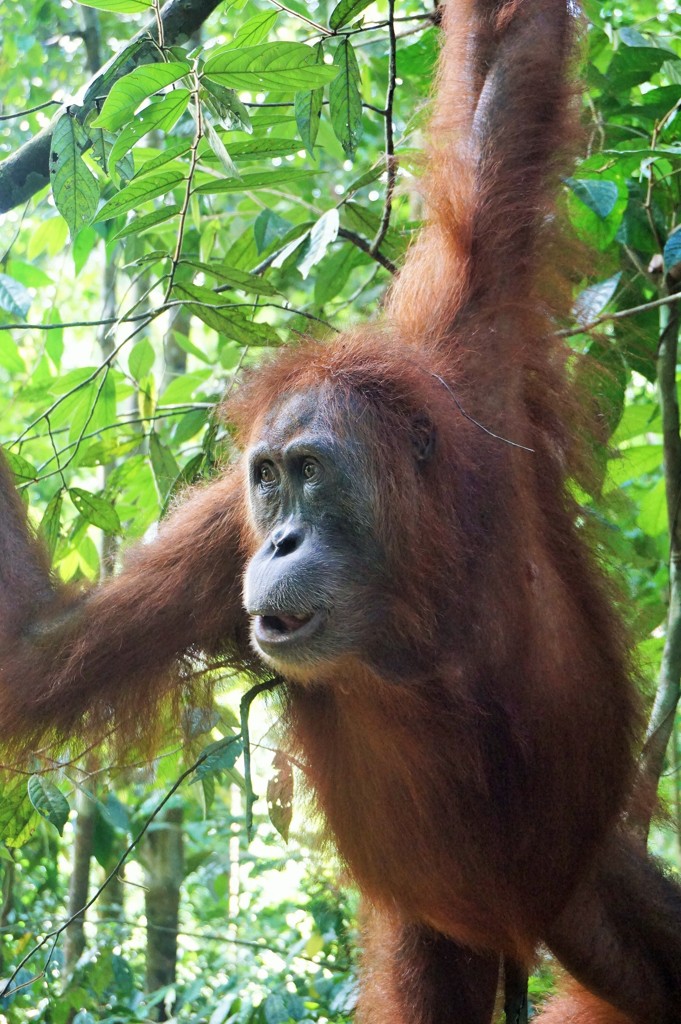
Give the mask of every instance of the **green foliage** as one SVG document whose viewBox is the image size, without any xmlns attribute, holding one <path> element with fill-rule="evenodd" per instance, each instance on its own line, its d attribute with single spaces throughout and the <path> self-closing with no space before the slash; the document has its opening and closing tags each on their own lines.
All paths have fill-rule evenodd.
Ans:
<svg viewBox="0 0 681 1024">
<path fill-rule="evenodd" d="M 132 38 L 155 14 L 153 0 L 95 0 L 83 6 L 32 0 L 3 6 L 0 69 L 4 112 L 18 115 L 0 123 L 3 155 L 12 154 L 60 112 L 52 131 L 49 191 L 5 215 L 0 226 L 0 391 L 3 400 L 2 443 L 61 579 L 75 584 L 96 579 L 119 557 L 118 542 L 144 537 L 179 490 L 230 458 L 231 434 L 214 411 L 221 394 L 270 349 L 371 315 L 418 226 L 409 187 L 440 36 L 422 0 L 406 0 L 399 8 L 396 94 L 392 114 L 399 179 L 390 226 L 376 259 L 368 251 L 380 227 L 385 195 L 385 108 L 389 63 L 386 0 L 321 0 L 314 6 L 293 0 L 285 12 L 262 0 L 237 0 L 220 6 L 201 35 L 179 45 L 154 47 Z M 134 852 L 122 915 L 100 895 L 84 959 L 67 973 L 59 944 L 44 978 L 33 980 L 44 965 L 44 949 L 14 979 L 19 988 L 0 1008 L 10 1024 L 30 1019 L 55 1024 L 146 1020 L 154 1004 L 174 996 L 177 1021 L 243 1024 L 349 1019 L 354 1003 L 355 896 L 337 887 L 338 868 L 314 848 L 317 839 L 297 796 L 297 769 L 274 748 L 265 720 L 254 731 L 256 836 L 248 846 L 242 817 L 247 798 L 235 709 L 244 681 L 232 680 L 216 706 L 184 709 L 184 742 L 209 750 L 196 782 L 175 795 L 184 810 L 180 971 L 173 990 L 144 993 L 143 850 Z M 579 491 L 585 529 L 596 525 L 601 557 L 617 567 L 623 604 L 637 640 L 643 681 L 652 692 L 666 633 L 669 550 L 661 423 L 656 391 L 656 351 L 667 312 L 649 304 L 663 293 L 662 276 L 681 264 L 680 14 L 664 0 L 587 0 L 585 145 L 563 192 L 571 228 L 598 254 L 595 273 L 576 283 L 573 321 L 563 325 L 574 350 L 574 373 L 603 425 L 598 478 L 590 494 Z M 93 870 L 98 885 L 193 756 L 176 746 L 150 765 L 117 768 L 108 775 L 81 752 L 77 739 L 53 778 L 39 757 L 29 776 L 8 776 L 0 800 L 0 865 L 5 893 L 0 952 L 6 978 L 49 922 L 63 921 L 75 825 L 65 810 L 88 781 L 95 807 Z M 662 790 L 681 822 L 681 798 L 673 748 Z M 83 37 L 94 31 L 102 62 L 116 58 L 73 100 L 92 74 Z M 655 847 L 678 867 L 677 841 L 669 831 L 656 831 Z M 533 980 L 532 995 L 541 1000 L 550 982 L 544 973 Z"/>
</svg>

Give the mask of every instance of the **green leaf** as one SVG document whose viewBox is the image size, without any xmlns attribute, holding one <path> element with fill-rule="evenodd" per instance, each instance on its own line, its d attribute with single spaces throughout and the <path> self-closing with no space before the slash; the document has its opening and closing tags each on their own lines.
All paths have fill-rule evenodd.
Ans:
<svg viewBox="0 0 681 1024">
<path fill-rule="evenodd" d="M 206 274 L 211 275 L 219 281 L 232 287 L 250 294 L 273 296 L 278 294 L 274 286 L 264 279 L 242 270 L 218 263 L 211 264 L 191 258 L 183 258 L 180 263 L 192 266 Z"/>
<path fill-rule="evenodd" d="M 315 63 L 315 50 L 302 43 L 278 42 L 236 49 L 219 49 L 206 62 L 203 75 L 223 86 L 250 90 L 273 89 L 281 93 L 322 86 L 335 78 L 338 71 L 328 65 Z"/>
<path fill-rule="evenodd" d="M 136 216 L 112 237 L 118 239 L 131 235 L 138 235 L 145 231 L 178 215 L 181 209 L 180 204 L 169 204 L 142 216 Z"/>
<path fill-rule="evenodd" d="M 568 208 L 573 225 L 580 236 L 600 249 L 605 249 L 613 241 L 621 224 L 629 200 L 625 182 L 606 179 L 570 179 L 566 181 L 572 194 L 568 196 Z"/>
<path fill-rule="evenodd" d="M 92 226 L 87 226 L 79 231 L 73 240 L 72 251 L 75 273 L 77 277 L 86 264 L 91 253 L 101 238 Z"/>
<path fill-rule="evenodd" d="M 341 0 L 333 10 L 329 19 L 329 25 L 333 30 L 337 30 L 351 21 L 370 5 L 373 0 Z"/>
<path fill-rule="evenodd" d="M 352 156 L 356 149 L 362 133 L 362 102 L 360 90 L 360 71 L 352 45 L 348 39 L 343 39 L 339 45 L 334 56 L 334 64 L 339 70 L 339 74 L 331 84 L 329 90 L 330 117 L 334 132 L 347 155 Z"/>
<path fill-rule="evenodd" d="M 136 209 L 144 203 L 170 191 L 185 180 L 185 173 L 181 170 L 163 172 L 133 181 L 108 201 L 97 214 L 96 221 L 108 220 L 132 209 Z"/>
<path fill-rule="evenodd" d="M 49 500 L 40 524 L 40 533 L 51 556 L 54 555 L 59 537 L 61 509 L 63 502 L 62 490 L 60 490 Z"/>
<path fill-rule="evenodd" d="M 230 142 L 229 152 L 232 156 L 249 158 L 254 157 L 273 157 L 289 155 L 296 152 L 301 148 L 297 139 L 288 139 L 271 136 L 259 136 L 243 140 L 235 140 Z"/>
<path fill-rule="evenodd" d="M 190 70 L 190 65 L 184 61 L 141 65 L 114 83 L 96 120 L 92 123 L 92 127 L 116 131 L 128 123 L 143 101 L 186 75 Z"/>
<path fill-rule="evenodd" d="M 79 488 L 74 487 L 69 489 L 69 495 L 74 505 L 83 518 L 89 523 L 101 529 L 106 533 L 112 535 L 120 533 L 121 527 L 118 515 L 112 504 L 106 499 Z"/>
<path fill-rule="evenodd" d="M 187 139 L 183 139 L 173 144 L 150 159 L 142 161 L 133 178 L 137 180 L 157 170 L 161 167 L 185 155 L 191 148 L 191 140 Z M 143 155 L 138 149 L 137 153 L 138 159 Z"/>
<path fill-rule="evenodd" d="M 39 820 L 39 816 L 31 803 L 24 777 L 20 776 L 15 779 L 5 782 L 0 793 L 0 838 L 9 848 L 17 848 L 23 846 L 34 830 Z"/>
<path fill-rule="evenodd" d="M 315 280 L 314 291 L 315 303 L 321 306 L 328 302 L 341 292 L 348 280 L 352 270 L 361 265 L 366 265 L 371 262 L 371 257 L 347 242 L 341 246 L 324 261 L 317 274 Z"/>
<path fill-rule="evenodd" d="M 27 788 L 30 801 L 36 811 L 56 828 L 59 834 L 62 835 L 64 826 L 68 818 L 70 810 L 69 803 L 59 789 L 45 777 L 37 775 L 33 775 L 29 778 Z"/>
<path fill-rule="evenodd" d="M 16 343 L 10 335 L 10 332 L 3 332 L 3 336 L 0 342 L 0 365 L 12 375 L 22 374 L 26 372 L 26 365 L 19 351 Z M 53 333 L 59 334 L 61 332 L 58 331 L 54 332 L 49 332 L 50 336 Z"/>
<path fill-rule="evenodd" d="M 155 360 L 155 354 L 154 349 L 150 341 L 146 337 L 144 339 L 135 344 L 129 355 L 128 364 L 129 371 L 133 378 L 138 382 L 142 380 L 148 375 L 152 368 Z"/>
<path fill-rule="evenodd" d="M 607 82 L 615 95 L 642 83 L 647 83 L 670 55 L 664 50 L 649 46 L 640 47 L 630 46 L 622 46 L 615 54 L 609 66 L 607 73 Z"/>
<path fill-rule="evenodd" d="M 228 177 L 240 179 L 240 174 L 231 157 L 224 143 L 215 128 L 209 122 L 205 122 L 205 132 L 208 143 L 215 156 L 217 157 L 223 170 Z"/>
<path fill-rule="evenodd" d="M 64 114 L 59 119 L 53 131 L 50 156 L 50 175 L 52 190 L 57 208 L 67 224 L 72 238 L 84 226 L 90 223 L 94 217 L 99 199 L 99 184 L 82 159 L 81 154 L 87 144 L 87 136 L 81 125 L 71 116 Z"/>
<path fill-rule="evenodd" d="M 115 167 L 124 155 L 144 136 L 148 133 L 155 130 L 169 132 L 174 126 L 186 109 L 191 95 L 190 90 L 182 88 L 177 88 L 165 96 L 151 101 L 120 134 L 113 145 L 109 157 L 109 167 Z"/>
<path fill-rule="evenodd" d="M 310 230 L 308 246 L 302 259 L 298 264 L 298 268 L 302 276 L 306 278 L 313 266 L 321 260 L 325 254 L 329 245 L 337 238 L 339 227 L 339 213 L 337 208 L 332 208 L 323 214 Z"/>
<path fill-rule="evenodd" d="M 19 454 L 11 451 L 5 448 L 3 452 L 13 474 L 17 485 L 28 482 L 35 482 L 38 477 L 38 471 L 26 458 Z"/>
<path fill-rule="evenodd" d="M 33 300 L 31 293 L 19 282 L 4 273 L 0 273 L 0 308 L 22 320 L 25 319 Z"/>
<path fill-rule="evenodd" d="M 300 137 L 306 150 L 310 156 L 314 157 L 314 147 L 318 133 L 323 106 L 323 89 L 317 89 L 303 92 L 296 92 L 294 100 L 294 108 L 296 123 Z"/>
<path fill-rule="evenodd" d="M 243 749 L 242 737 L 236 736 L 229 736 L 213 743 L 206 747 L 202 753 L 205 757 L 196 770 L 193 781 L 197 781 L 211 775 L 230 770 L 235 764 Z"/>
<path fill-rule="evenodd" d="M 162 443 L 156 432 L 152 432 L 149 439 L 150 458 L 160 498 L 163 502 L 180 472 L 178 464 L 167 446 Z"/>
<path fill-rule="evenodd" d="M 417 41 L 408 46 L 400 47 L 397 56 L 397 72 L 398 76 L 411 81 L 418 79 L 430 79 L 440 50 L 440 35 L 439 30 L 432 28 L 423 33 Z"/>
<path fill-rule="evenodd" d="M 279 750 L 274 757 L 272 766 L 273 772 L 267 783 L 267 803 L 270 820 L 277 831 L 287 843 L 288 839 L 293 807 L 294 779 L 290 759 Z"/>
<path fill-rule="evenodd" d="M 277 19 L 279 11 L 264 11 L 252 17 L 239 27 L 235 34 L 235 43 L 238 43 L 239 48 L 258 44 L 267 38 Z"/>
<path fill-rule="evenodd" d="M 281 185 L 304 179 L 316 174 L 316 172 L 304 169 L 292 168 L 280 168 L 282 169 L 260 171 L 244 174 L 238 179 L 224 179 L 216 181 L 207 182 L 197 187 L 193 192 L 201 194 L 217 194 L 227 192 L 246 192 L 250 190 L 269 188 L 276 189 Z"/>
<path fill-rule="evenodd" d="M 664 477 L 661 477 L 653 487 L 648 490 L 641 500 L 637 524 L 648 536 L 655 537 L 668 532 L 668 521 L 666 495 L 666 487 Z"/>
<path fill-rule="evenodd" d="M 81 5 L 94 8 L 99 10 L 108 11 L 121 14 L 137 14 L 149 10 L 153 5 L 153 0 L 77 0 Z"/>
<path fill-rule="evenodd" d="M 269 345 L 279 341 L 276 331 L 268 325 L 249 320 L 239 309 L 229 308 L 229 302 L 225 297 L 216 294 L 208 288 L 185 282 L 176 282 L 173 293 L 185 302 L 189 311 L 226 338 L 247 345 Z M 221 306 L 227 308 L 215 308 Z"/>
<path fill-rule="evenodd" d="M 583 290 L 576 299 L 573 310 L 575 318 L 579 324 L 584 325 L 588 324 L 601 314 L 613 297 L 621 279 L 621 271 L 607 279 L 590 286 Z"/>
<path fill-rule="evenodd" d="M 573 192 L 585 205 L 602 219 L 606 218 L 613 210 L 619 195 L 619 191 L 615 182 L 605 179 L 598 180 L 592 179 L 581 179 L 568 178 L 567 183 Z"/>
<path fill-rule="evenodd" d="M 661 445 L 641 444 L 620 449 L 617 458 L 609 459 L 606 486 L 609 491 L 614 486 L 620 486 L 626 483 L 636 480 L 642 476 L 659 471 L 662 465 L 662 449 Z"/>
<path fill-rule="evenodd" d="M 247 109 L 233 89 L 229 89 L 207 79 L 203 79 L 202 83 L 203 89 L 202 98 L 209 110 L 220 124 L 227 130 L 241 130 L 251 134 L 253 130 L 250 115 Z"/>
</svg>

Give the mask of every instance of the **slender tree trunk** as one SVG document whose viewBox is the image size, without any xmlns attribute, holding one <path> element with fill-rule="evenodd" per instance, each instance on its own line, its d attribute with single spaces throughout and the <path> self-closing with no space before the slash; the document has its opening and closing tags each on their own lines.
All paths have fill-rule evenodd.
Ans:
<svg viewBox="0 0 681 1024">
<path fill-rule="evenodd" d="M 183 806 L 170 806 L 159 816 L 146 835 L 140 855 L 145 868 L 145 909 L 147 922 L 146 971 L 146 991 L 150 992 L 175 983 L 179 918 L 180 890 L 184 875 L 183 836 Z M 167 1006 L 162 1005 L 157 1008 L 156 1020 L 168 1020 Z"/>
<path fill-rule="evenodd" d="M 76 796 L 77 817 L 75 826 L 67 913 L 69 918 L 75 915 L 74 919 L 66 930 L 64 953 L 67 975 L 72 973 L 85 947 L 84 921 L 86 916 L 81 911 L 88 899 L 91 861 L 93 847 L 96 807 L 93 799 L 86 793 L 79 790 Z"/>
</svg>

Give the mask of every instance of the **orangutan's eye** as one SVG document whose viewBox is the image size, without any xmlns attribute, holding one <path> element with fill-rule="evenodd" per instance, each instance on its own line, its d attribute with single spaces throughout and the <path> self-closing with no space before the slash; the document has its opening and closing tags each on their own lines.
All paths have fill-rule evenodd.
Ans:
<svg viewBox="0 0 681 1024">
<path fill-rule="evenodd" d="M 275 482 L 276 478 L 274 468 L 272 463 L 268 461 L 263 461 L 258 468 L 258 474 L 259 482 L 265 485 L 269 485 Z"/>
<path fill-rule="evenodd" d="M 319 475 L 319 466 L 317 462 L 308 458 L 303 462 L 302 471 L 302 475 L 306 481 L 313 481 L 317 479 Z"/>
</svg>

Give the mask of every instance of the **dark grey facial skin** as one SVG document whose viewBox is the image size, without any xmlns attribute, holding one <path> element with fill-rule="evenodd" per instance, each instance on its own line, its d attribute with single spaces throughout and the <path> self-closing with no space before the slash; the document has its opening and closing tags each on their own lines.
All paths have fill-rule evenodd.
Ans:
<svg viewBox="0 0 681 1024">
<path fill-rule="evenodd" d="M 372 474 L 365 464 L 369 455 L 351 440 L 340 439 L 323 414 L 323 395 L 317 392 L 288 396 L 270 415 L 259 438 L 247 452 L 249 497 L 252 519 L 263 542 L 248 564 L 244 581 L 244 604 L 252 620 L 252 643 L 261 656 L 279 670 L 306 675 L 305 669 L 360 651 L 370 626 L 367 608 L 375 607 L 380 588 L 382 555 L 372 530 Z"/>
</svg>

